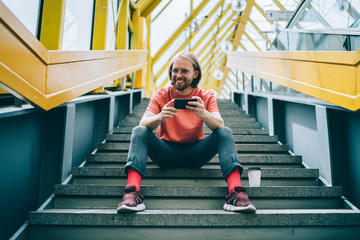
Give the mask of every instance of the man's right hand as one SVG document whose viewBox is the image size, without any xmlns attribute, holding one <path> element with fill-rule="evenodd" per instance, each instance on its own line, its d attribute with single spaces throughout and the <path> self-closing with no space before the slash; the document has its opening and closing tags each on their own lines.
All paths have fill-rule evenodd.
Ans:
<svg viewBox="0 0 360 240">
<path fill-rule="evenodd" d="M 179 110 L 173 107 L 173 105 L 174 99 L 166 104 L 165 104 L 165 105 L 160 113 L 156 115 L 152 112 L 150 111 L 146 111 L 143 116 L 140 122 L 140 126 L 144 126 L 152 130 L 156 129 L 161 123 L 165 121 L 169 118 L 173 118 L 177 116 L 177 112 L 179 112 Z"/>
<path fill-rule="evenodd" d="M 179 112 L 179 110 L 175 108 L 174 107 L 174 99 L 173 99 L 165 105 L 160 113 L 159 112 L 161 123 L 165 121 L 169 118 L 173 118 L 177 116 L 177 112 Z"/>
</svg>

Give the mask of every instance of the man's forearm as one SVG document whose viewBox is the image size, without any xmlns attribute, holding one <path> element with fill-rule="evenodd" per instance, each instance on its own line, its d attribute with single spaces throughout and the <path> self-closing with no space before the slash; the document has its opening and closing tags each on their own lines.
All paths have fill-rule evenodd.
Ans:
<svg viewBox="0 0 360 240">
<path fill-rule="evenodd" d="M 159 118 L 159 114 L 157 115 L 156 115 L 148 117 L 144 116 L 141 120 L 139 125 L 142 126 L 144 126 L 152 130 L 156 129 L 161 123 L 162 122 L 160 116 Z"/>
<path fill-rule="evenodd" d="M 202 115 L 202 119 L 205 123 L 212 131 L 220 127 L 224 127 L 224 123 L 223 120 L 220 115 L 219 115 L 215 113 L 211 113 L 207 111 L 205 111 L 203 117 Z"/>
</svg>

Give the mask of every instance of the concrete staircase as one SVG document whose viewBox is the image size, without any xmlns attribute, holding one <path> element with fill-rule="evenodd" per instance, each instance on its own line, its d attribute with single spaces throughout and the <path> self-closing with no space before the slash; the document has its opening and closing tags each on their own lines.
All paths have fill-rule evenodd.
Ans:
<svg viewBox="0 0 360 240">
<path fill-rule="evenodd" d="M 257 208 L 256 214 L 241 214 L 222 211 L 227 188 L 216 157 L 207 165 L 200 169 L 178 169 L 164 170 L 159 168 L 149 160 L 141 190 L 145 197 L 146 212 L 117 214 L 115 209 L 123 194 L 123 190 L 127 182 L 123 169 L 125 164 L 130 140 L 131 129 L 138 124 L 148 102 L 145 100 L 137 106 L 129 116 L 115 128 L 112 134 L 107 135 L 105 142 L 99 145 L 96 153 L 87 157 L 85 165 L 73 169 L 73 177 L 67 185 L 55 185 L 55 196 L 52 207 L 41 211 L 31 212 L 29 216 L 29 239 L 355 239 L 360 233 L 360 212 L 343 199 L 341 187 L 328 187 L 323 185 L 319 179 L 319 170 L 303 168 L 301 156 L 291 155 L 288 146 L 278 143 L 278 136 L 269 136 L 268 130 L 263 128 L 233 103 L 226 101 L 219 101 L 219 106 L 226 125 L 232 128 L 240 160 L 245 168 L 242 177 L 242 183 L 247 189 L 250 198 Z M 261 187 L 248 188 L 247 167 L 259 166 L 263 169 Z M 208 135 L 211 131 L 205 127 L 205 131 Z"/>
</svg>

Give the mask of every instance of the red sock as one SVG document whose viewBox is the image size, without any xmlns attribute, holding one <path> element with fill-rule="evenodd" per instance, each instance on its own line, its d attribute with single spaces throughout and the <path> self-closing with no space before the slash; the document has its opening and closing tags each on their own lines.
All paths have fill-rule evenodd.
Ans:
<svg viewBox="0 0 360 240">
<path fill-rule="evenodd" d="M 235 192 L 234 188 L 240 186 L 241 186 L 241 184 L 240 173 L 239 168 L 235 168 L 228 176 L 226 181 L 227 181 L 229 192 L 229 193 L 234 192 Z"/>
<path fill-rule="evenodd" d="M 135 186 L 137 191 L 140 191 L 140 186 L 142 178 L 140 174 L 138 172 L 131 168 L 129 168 L 128 171 L 128 181 L 127 185 L 133 185 Z"/>
</svg>

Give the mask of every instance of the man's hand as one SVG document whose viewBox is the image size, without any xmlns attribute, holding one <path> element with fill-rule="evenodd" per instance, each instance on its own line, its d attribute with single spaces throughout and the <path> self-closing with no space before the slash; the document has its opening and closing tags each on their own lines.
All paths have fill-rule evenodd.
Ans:
<svg viewBox="0 0 360 240">
<path fill-rule="evenodd" d="M 173 118 L 177 116 L 177 112 L 179 112 L 179 110 L 173 107 L 173 105 L 174 99 L 173 99 L 165 105 L 160 113 L 159 112 L 160 116 L 161 123 L 165 121 L 169 118 Z"/>
<path fill-rule="evenodd" d="M 224 123 L 220 113 L 216 112 L 211 113 L 206 110 L 204 106 L 204 102 L 201 98 L 197 96 L 193 96 L 192 98 L 198 100 L 195 102 L 188 102 L 188 105 L 185 107 L 189 110 L 190 110 L 195 113 L 197 117 L 201 118 L 211 130 L 215 130 L 216 128 L 223 127 Z"/>
<path fill-rule="evenodd" d="M 156 115 L 152 112 L 150 111 L 146 111 L 143 116 L 140 122 L 140 126 L 144 126 L 149 128 L 149 129 L 153 130 L 158 127 L 161 123 L 165 121 L 169 118 L 173 118 L 177 116 L 177 112 L 179 112 L 179 110 L 174 108 L 173 105 L 174 99 L 173 99 L 165 105 L 160 113 Z"/>
<path fill-rule="evenodd" d="M 201 98 L 197 96 L 193 96 L 192 99 L 196 99 L 198 101 L 189 101 L 187 106 L 186 104 L 186 107 L 187 109 L 192 111 L 193 112 L 201 119 L 205 112 L 206 111 L 204 107 L 204 103 L 202 99 Z"/>
</svg>

